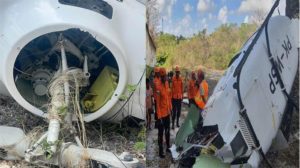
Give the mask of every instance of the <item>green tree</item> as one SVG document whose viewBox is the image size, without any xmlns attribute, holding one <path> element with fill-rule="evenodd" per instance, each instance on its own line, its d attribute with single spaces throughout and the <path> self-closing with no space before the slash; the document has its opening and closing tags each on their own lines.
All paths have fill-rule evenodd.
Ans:
<svg viewBox="0 0 300 168">
<path fill-rule="evenodd" d="M 171 69 L 175 65 L 179 65 L 183 68 L 191 69 L 196 66 L 201 65 L 211 68 L 220 70 L 225 69 L 232 58 L 241 48 L 247 40 L 256 30 L 257 26 L 253 24 L 244 24 L 239 25 L 235 24 L 224 24 L 220 26 L 212 33 L 208 34 L 206 29 L 204 29 L 195 34 L 191 37 L 176 36 L 171 34 L 163 33 L 160 34 L 157 39 L 157 64 Z"/>
</svg>

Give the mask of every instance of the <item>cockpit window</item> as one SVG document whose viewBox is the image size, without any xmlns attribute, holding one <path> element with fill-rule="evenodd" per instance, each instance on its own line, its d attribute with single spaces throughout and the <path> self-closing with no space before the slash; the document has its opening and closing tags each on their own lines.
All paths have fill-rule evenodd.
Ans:
<svg viewBox="0 0 300 168">
<path fill-rule="evenodd" d="M 100 14 L 101 14 L 109 19 L 112 19 L 113 11 L 113 9 L 111 5 L 106 2 L 102 0 L 58 0 L 59 2 L 60 3 L 66 5 L 74 6 L 91 10 Z"/>
</svg>

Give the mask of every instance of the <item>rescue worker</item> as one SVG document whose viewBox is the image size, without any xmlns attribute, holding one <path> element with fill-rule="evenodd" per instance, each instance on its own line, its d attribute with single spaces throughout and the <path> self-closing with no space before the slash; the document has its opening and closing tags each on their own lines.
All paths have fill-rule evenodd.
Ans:
<svg viewBox="0 0 300 168">
<path fill-rule="evenodd" d="M 153 85 L 154 83 L 153 90 L 154 103 L 155 109 L 155 128 L 159 128 L 156 126 L 158 125 L 157 121 L 158 123 L 157 118 L 157 94 L 156 90 L 157 88 L 160 84 L 160 69 L 159 67 L 155 67 L 154 70 L 154 74 Z"/>
<path fill-rule="evenodd" d="M 169 93 L 169 85 L 167 79 L 166 71 L 165 68 L 161 68 L 160 71 L 160 75 L 161 81 L 156 89 L 157 95 L 157 109 L 158 129 L 158 139 L 159 151 L 159 155 L 160 159 L 165 157 L 164 153 L 163 142 L 163 136 L 165 133 L 165 139 L 166 143 L 167 151 L 169 151 L 170 145 L 170 119 L 171 103 Z"/>
<path fill-rule="evenodd" d="M 173 75 L 173 71 L 171 71 L 168 73 L 168 77 L 169 87 L 172 88 L 172 81 Z"/>
<path fill-rule="evenodd" d="M 192 71 L 190 81 L 189 79 L 188 86 L 188 92 L 189 106 L 193 103 L 194 103 L 194 99 L 197 91 L 196 82 L 196 76 L 194 71 Z"/>
<path fill-rule="evenodd" d="M 198 78 L 200 82 L 200 87 L 201 91 L 200 89 L 201 96 L 202 96 L 205 103 L 205 105 L 208 99 L 209 93 L 209 87 L 207 81 L 205 79 L 205 73 L 202 71 L 198 77 Z"/>
<path fill-rule="evenodd" d="M 146 114 L 147 123 L 146 125 L 147 129 L 151 129 L 151 115 L 153 112 L 153 91 L 150 84 L 150 81 L 147 77 L 146 82 L 146 111 L 147 109 Z"/>
<path fill-rule="evenodd" d="M 179 66 L 176 66 L 175 69 L 175 75 L 172 79 L 172 90 L 171 88 L 172 94 L 172 107 L 173 105 L 172 114 L 172 129 L 174 129 L 175 118 L 177 119 L 176 122 L 178 128 L 179 126 L 179 120 L 181 113 L 181 104 L 183 97 L 183 81 L 181 77 L 180 76 L 180 71 Z"/>
<path fill-rule="evenodd" d="M 204 73 L 200 68 L 198 71 L 197 77 L 198 75 L 198 80 L 196 85 L 198 86 L 198 90 L 196 94 L 194 99 L 196 104 L 200 109 L 201 111 L 203 110 L 208 99 L 208 91 L 209 93 L 208 83 L 206 82 Z"/>
</svg>

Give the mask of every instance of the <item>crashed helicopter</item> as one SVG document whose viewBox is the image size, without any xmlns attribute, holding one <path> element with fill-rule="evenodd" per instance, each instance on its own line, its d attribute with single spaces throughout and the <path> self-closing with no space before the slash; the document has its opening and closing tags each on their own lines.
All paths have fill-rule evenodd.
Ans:
<svg viewBox="0 0 300 168">
<path fill-rule="evenodd" d="M 225 73 L 216 86 L 204 109 L 201 114 L 194 104 L 189 110 L 188 115 L 176 136 L 175 142 L 171 148 L 173 158 L 179 161 L 179 167 L 209 168 L 234 167 L 258 167 L 262 160 L 267 160 L 265 155 L 270 148 L 273 142 L 286 142 L 288 137 L 288 130 L 285 130 L 284 121 L 292 114 L 291 107 L 299 108 L 289 97 L 299 64 L 299 19 L 291 19 L 285 16 L 272 16 L 273 12 L 280 2 L 277 0 L 274 4 L 266 19 L 261 26 L 245 44 L 238 54 L 234 57 Z M 272 164 L 267 162 L 270 168 Z"/>
</svg>

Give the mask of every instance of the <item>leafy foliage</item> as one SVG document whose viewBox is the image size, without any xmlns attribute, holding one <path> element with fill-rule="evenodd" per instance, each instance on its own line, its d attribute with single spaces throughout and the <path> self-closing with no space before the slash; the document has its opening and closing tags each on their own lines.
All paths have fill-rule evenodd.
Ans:
<svg viewBox="0 0 300 168">
<path fill-rule="evenodd" d="M 225 69 L 232 58 L 240 49 L 247 40 L 256 30 L 257 26 L 253 24 L 242 24 L 239 26 L 235 24 L 224 24 L 219 27 L 211 34 L 207 34 L 206 28 L 191 37 L 185 37 L 181 36 L 177 37 L 174 35 L 165 33 L 161 33 L 156 40 L 157 46 L 157 65 L 166 67 L 171 68 L 175 65 L 179 65 L 184 68 L 191 68 L 203 65 L 209 68 L 217 69 L 221 70 Z"/>
<path fill-rule="evenodd" d="M 40 145 L 41 145 L 43 151 L 45 152 L 46 156 L 47 159 L 51 159 L 52 158 L 54 154 L 52 150 L 51 149 L 52 146 L 60 145 L 62 143 L 60 142 L 62 141 L 58 140 L 53 143 L 49 142 L 48 143 L 46 139 L 42 141 Z"/>
<path fill-rule="evenodd" d="M 146 146 L 146 143 L 144 142 L 136 142 L 134 145 L 134 149 L 137 151 L 141 151 L 145 150 Z"/>
<path fill-rule="evenodd" d="M 138 85 L 134 85 L 128 84 L 127 87 L 127 92 L 125 92 L 125 93 L 120 95 L 119 98 L 120 101 L 124 101 L 128 99 L 130 94 L 131 94 L 136 90 L 137 86 Z"/>
<path fill-rule="evenodd" d="M 146 141 L 146 127 L 142 127 L 140 131 L 137 136 L 138 140 L 142 141 Z"/>
<path fill-rule="evenodd" d="M 63 118 L 65 117 L 68 111 L 67 112 L 68 108 L 66 105 L 64 105 L 59 107 L 58 106 L 57 111 L 58 115 Z"/>
</svg>

